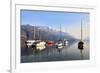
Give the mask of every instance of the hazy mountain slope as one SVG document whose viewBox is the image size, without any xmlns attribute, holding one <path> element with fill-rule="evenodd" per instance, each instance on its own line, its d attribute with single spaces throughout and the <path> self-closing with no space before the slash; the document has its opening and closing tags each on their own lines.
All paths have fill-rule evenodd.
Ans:
<svg viewBox="0 0 100 73">
<path fill-rule="evenodd" d="M 60 39 L 66 39 L 71 43 L 76 40 L 77 40 L 77 39 L 73 37 L 66 32 L 65 34 L 65 32 L 61 32 L 60 34 L 60 32 L 49 28 L 50 27 L 44 26 L 37 26 L 25 25 L 21 25 L 21 48 L 24 47 L 25 43 L 24 45 L 25 40 L 29 40 L 30 38 L 30 40 L 37 39 L 45 40 L 46 41 L 51 40 L 58 41 Z"/>
</svg>

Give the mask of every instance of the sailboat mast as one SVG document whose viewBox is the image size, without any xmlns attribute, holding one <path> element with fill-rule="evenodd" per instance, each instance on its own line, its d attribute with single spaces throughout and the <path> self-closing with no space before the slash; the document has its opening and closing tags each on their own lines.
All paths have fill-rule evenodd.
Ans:
<svg viewBox="0 0 100 73">
<path fill-rule="evenodd" d="M 60 41 L 61 39 L 61 31 L 62 27 L 61 29 L 61 23 L 60 26 Z"/>
<path fill-rule="evenodd" d="M 38 39 L 40 39 L 39 34 L 40 34 L 39 29 L 38 27 Z"/>
<path fill-rule="evenodd" d="M 39 38 L 41 41 L 41 34 L 39 29 Z"/>
<path fill-rule="evenodd" d="M 82 32 L 83 32 L 82 25 L 82 20 L 81 23 L 81 42 L 82 40 L 82 35 L 83 37 Z"/>
<path fill-rule="evenodd" d="M 34 41 L 35 39 L 35 24 L 34 26 Z"/>
</svg>

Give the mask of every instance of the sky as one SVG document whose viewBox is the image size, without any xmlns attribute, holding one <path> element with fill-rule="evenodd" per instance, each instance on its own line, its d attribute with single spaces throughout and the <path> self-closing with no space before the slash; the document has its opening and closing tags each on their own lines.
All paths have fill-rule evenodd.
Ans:
<svg viewBox="0 0 100 73">
<path fill-rule="evenodd" d="M 66 32 L 78 39 L 80 39 L 81 35 L 80 37 L 81 31 L 80 33 L 81 28 L 80 28 L 81 26 L 81 22 L 83 26 L 83 39 L 88 38 L 89 36 L 89 15 L 90 17 L 89 13 L 71 12 L 63 12 L 49 11 L 42 11 L 36 10 L 38 11 L 34 10 L 21 10 L 21 25 L 25 25 L 29 24 L 35 26 L 33 25 L 38 26 L 48 26 L 48 27 L 53 29 L 56 30 L 60 30 L 60 26 L 60 24 L 62 29 L 61 30 L 64 32 Z"/>
</svg>

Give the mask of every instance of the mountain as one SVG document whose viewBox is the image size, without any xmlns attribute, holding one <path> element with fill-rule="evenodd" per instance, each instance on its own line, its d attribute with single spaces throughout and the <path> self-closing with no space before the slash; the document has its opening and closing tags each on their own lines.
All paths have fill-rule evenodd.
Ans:
<svg viewBox="0 0 100 73">
<path fill-rule="evenodd" d="M 31 40 L 36 39 L 38 40 L 39 39 L 47 41 L 49 40 L 58 41 L 60 39 L 66 39 L 71 43 L 76 40 L 78 40 L 66 32 L 60 32 L 56 30 L 52 30 L 54 29 L 47 27 L 49 26 L 39 26 L 25 25 L 21 25 L 21 48 L 24 48 L 25 47 L 25 43 L 23 43 L 27 40 Z"/>
</svg>

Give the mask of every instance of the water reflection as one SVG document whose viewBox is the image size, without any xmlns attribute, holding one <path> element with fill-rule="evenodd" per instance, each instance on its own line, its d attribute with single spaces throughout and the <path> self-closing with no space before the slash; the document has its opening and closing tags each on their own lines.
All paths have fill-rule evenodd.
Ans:
<svg viewBox="0 0 100 73">
<path fill-rule="evenodd" d="M 84 59 L 83 50 L 80 50 L 80 55 L 82 61 Z"/>
<path fill-rule="evenodd" d="M 67 60 L 65 61 L 70 60 L 85 60 L 89 59 L 89 42 L 84 42 L 84 49 L 79 49 L 78 46 L 78 41 L 74 42 L 75 43 L 68 45 L 70 46 L 65 46 L 59 53 L 58 49 L 53 46 L 54 47 L 49 47 L 43 51 L 36 53 L 38 54 L 32 53 L 31 55 L 21 56 L 21 61 L 22 63 L 31 62 L 36 62 L 51 61 L 60 61 Z"/>
<path fill-rule="evenodd" d="M 84 58 L 83 55 L 84 46 L 84 42 L 80 40 L 78 43 L 78 49 L 80 50 L 80 54 L 81 60 Z"/>
</svg>

